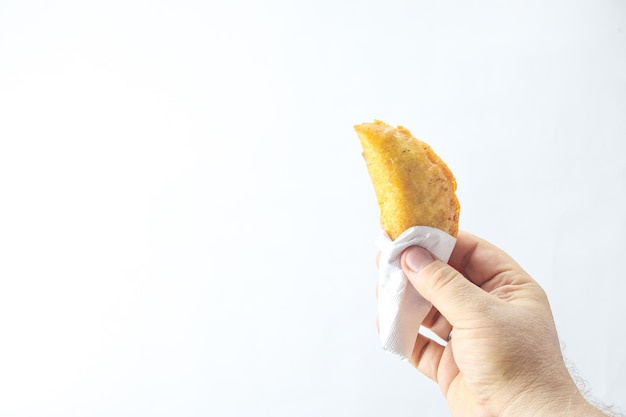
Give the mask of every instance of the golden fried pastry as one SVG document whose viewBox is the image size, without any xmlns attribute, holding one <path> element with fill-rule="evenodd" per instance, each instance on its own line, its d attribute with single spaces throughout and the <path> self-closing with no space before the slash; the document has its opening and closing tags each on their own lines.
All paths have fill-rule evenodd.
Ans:
<svg viewBox="0 0 626 417">
<path fill-rule="evenodd" d="M 410 131 L 400 126 L 396 128 L 381 121 L 354 126 L 363 147 L 363 154 L 374 188 L 380 209 L 381 227 L 393 241 L 407 229 L 414 226 L 428 226 L 440 229 L 453 236 L 457 236 L 460 207 L 456 194 L 456 181 L 448 167 L 434 152 L 429 145 L 412 136 Z"/>
</svg>

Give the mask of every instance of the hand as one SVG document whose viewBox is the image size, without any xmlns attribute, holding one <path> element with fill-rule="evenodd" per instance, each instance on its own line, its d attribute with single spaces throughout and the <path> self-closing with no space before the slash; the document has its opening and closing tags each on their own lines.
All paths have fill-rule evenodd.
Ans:
<svg viewBox="0 0 626 417">
<path fill-rule="evenodd" d="M 571 377 L 564 362 L 553 318 L 545 292 L 515 261 L 500 249 L 477 237 L 460 232 L 449 265 L 435 259 L 424 249 L 412 246 L 403 253 L 402 262 L 403 270 L 412 284 L 434 306 L 423 325 L 445 340 L 452 330 L 450 342 L 443 346 L 421 334 L 417 337 L 411 361 L 416 368 L 438 383 L 448 402 L 452 416 L 588 416 L 605 416 L 583 398 Z"/>
</svg>

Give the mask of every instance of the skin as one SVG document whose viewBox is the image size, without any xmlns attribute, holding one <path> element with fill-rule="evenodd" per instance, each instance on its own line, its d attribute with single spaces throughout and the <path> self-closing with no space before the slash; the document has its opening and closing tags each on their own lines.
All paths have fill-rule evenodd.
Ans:
<svg viewBox="0 0 626 417">
<path fill-rule="evenodd" d="M 449 265 L 435 259 L 424 249 L 417 247 L 407 248 L 402 257 L 403 269 L 410 282 L 434 306 L 423 325 L 445 340 L 453 329 L 449 343 L 444 346 L 420 334 L 416 341 L 411 362 L 417 369 L 437 383 L 446 399 L 453 417 L 479 417 L 605 416 L 584 399 L 570 375 L 563 360 L 557 333 L 547 297 L 542 288 L 506 253 L 484 240 L 464 232 L 460 232 Z"/>
</svg>

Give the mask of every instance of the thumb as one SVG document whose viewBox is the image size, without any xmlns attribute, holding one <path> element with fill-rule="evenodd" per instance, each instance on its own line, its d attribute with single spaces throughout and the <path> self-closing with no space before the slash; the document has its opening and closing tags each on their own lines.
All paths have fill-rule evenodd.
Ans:
<svg viewBox="0 0 626 417">
<path fill-rule="evenodd" d="M 447 264 L 434 258 L 427 250 L 417 246 L 412 246 L 405 250 L 401 259 L 403 271 L 416 290 L 427 300 L 454 326 L 461 320 L 479 317 L 487 313 L 485 307 L 491 304 L 491 296 L 467 279 L 459 272 Z"/>
</svg>

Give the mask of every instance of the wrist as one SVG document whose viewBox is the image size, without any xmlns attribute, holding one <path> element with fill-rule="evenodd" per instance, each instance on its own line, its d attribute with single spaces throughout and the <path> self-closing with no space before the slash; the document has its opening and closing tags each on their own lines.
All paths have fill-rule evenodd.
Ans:
<svg viewBox="0 0 626 417">
<path fill-rule="evenodd" d="M 579 399 L 574 401 L 570 400 L 566 401 L 554 401 L 553 403 L 544 405 L 543 409 L 539 413 L 533 414 L 536 417 L 540 416 L 565 417 L 606 417 L 606 415 L 588 402 L 579 394 Z"/>
<path fill-rule="evenodd" d="M 518 396 L 511 402 L 502 415 L 508 417 L 606 417 L 606 415 L 588 402 L 583 396 L 574 382 L 570 380 L 566 384 L 537 387 Z"/>
</svg>

